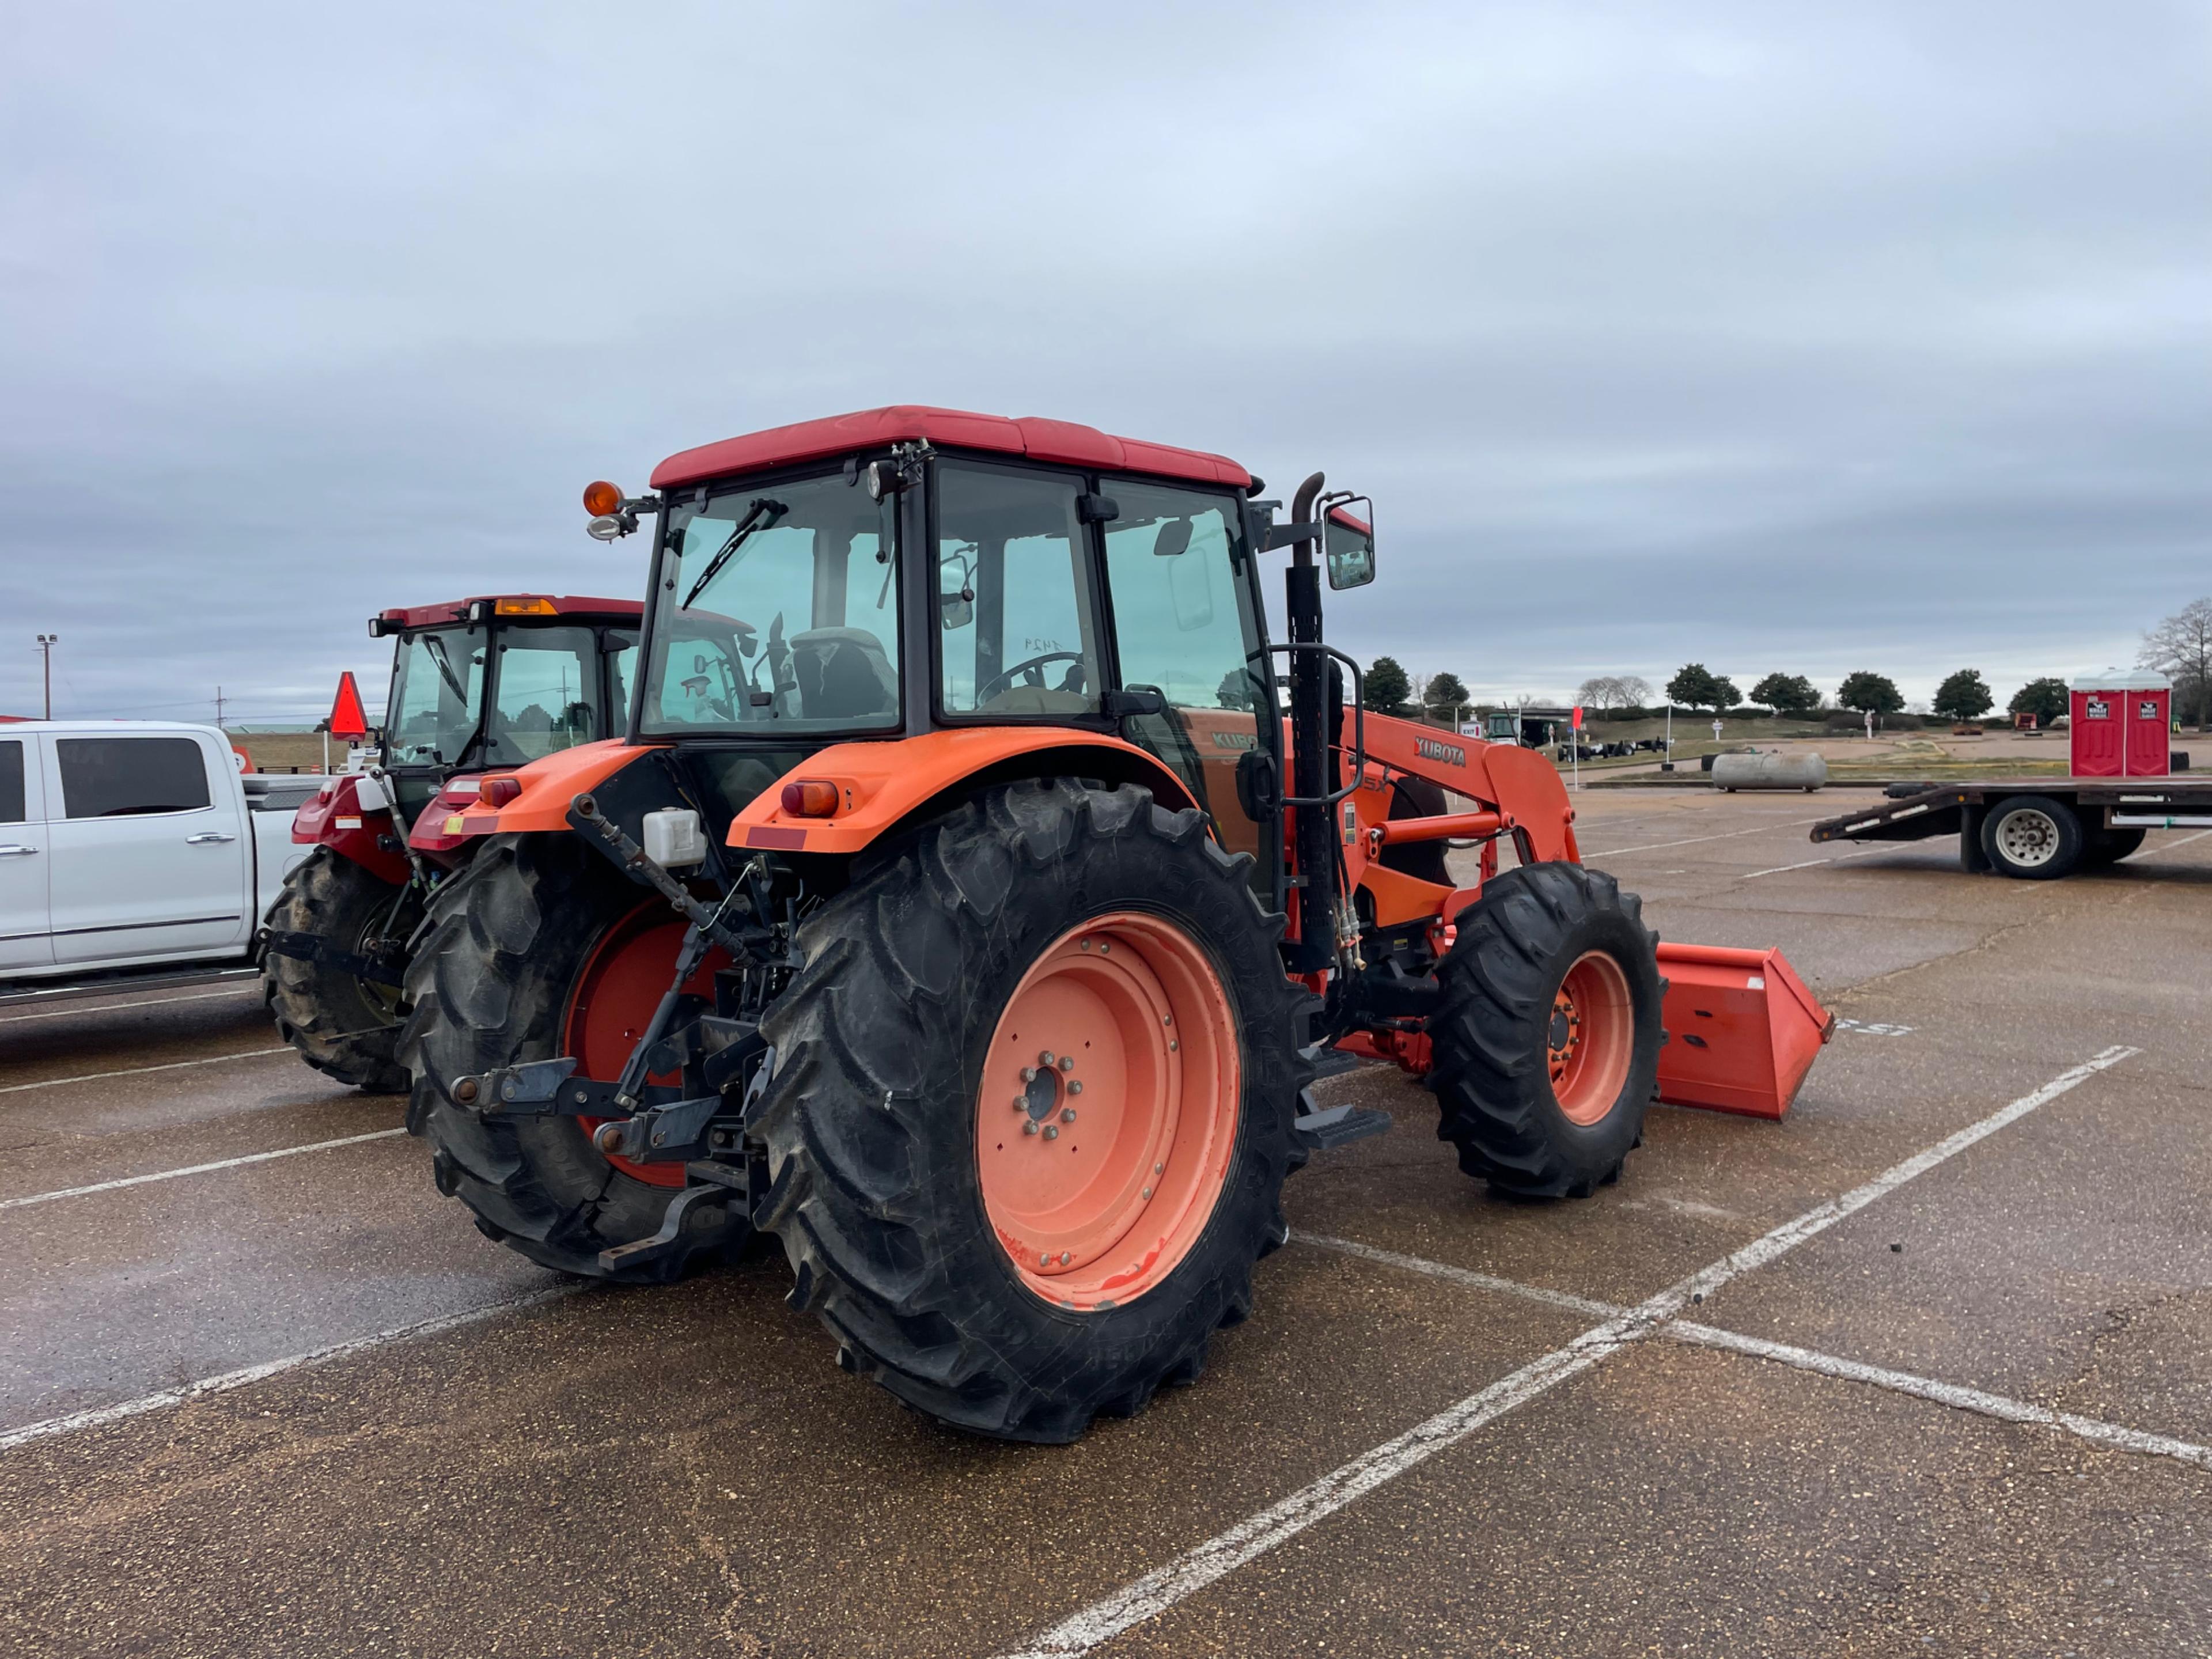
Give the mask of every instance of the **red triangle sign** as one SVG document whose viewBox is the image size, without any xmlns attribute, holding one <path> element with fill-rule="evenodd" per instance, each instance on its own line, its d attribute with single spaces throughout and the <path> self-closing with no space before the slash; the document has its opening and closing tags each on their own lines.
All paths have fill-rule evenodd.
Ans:
<svg viewBox="0 0 2212 1659">
<path fill-rule="evenodd" d="M 351 738 L 366 737 L 368 729 L 362 702 L 352 672 L 343 672 L 328 722 L 328 730 L 331 736 Z"/>
</svg>

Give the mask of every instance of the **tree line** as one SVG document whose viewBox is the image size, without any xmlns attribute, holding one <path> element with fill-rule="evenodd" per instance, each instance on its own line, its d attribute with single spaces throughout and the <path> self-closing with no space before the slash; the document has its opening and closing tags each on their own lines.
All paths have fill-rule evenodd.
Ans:
<svg viewBox="0 0 2212 1659">
<path fill-rule="evenodd" d="M 2160 670 L 2172 680 L 2177 717 L 2193 707 L 2198 726 L 2212 725 L 2212 597 L 2197 599 L 2146 633 L 2137 665 Z M 1744 705 L 1768 709 L 1778 716 L 1805 718 L 1823 711 L 1822 694 L 1808 677 L 1776 672 L 1758 679 L 1747 699 L 1732 679 L 1694 661 L 1682 667 L 1663 687 L 1668 702 L 1692 710 L 1711 709 L 1717 714 Z M 1381 655 L 1364 676 L 1364 705 L 1379 713 L 1411 713 L 1414 707 L 1456 726 L 1472 706 L 1470 693 L 1457 676 L 1447 671 L 1423 682 L 1417 701 L 1413 679 L 1396 659 Z M 1996 695 L 1979 669 L 1961 668 L 1943 678 L 1929 703 L 1935 715 L 1960 721 L 1980 719 L 1996 706 Z M 1905 700 L 1893 678 L 1869 670 L 1844 675 L 1836 691 L 1833 707 L 1859 714 L 1894 714 L 1905 711 Z M 1577 704 L 1598 711 L 1649 708 L 1654 700 L 1652 685 L 1639 675 L 1595 676 L 1583 681 L 1574 696 Z M 2006 705 L 2008 714 L 2033 714 L 2044 726 L 2069 710 L 2068 684 L 2061 676 L 2034 678 L 2012 694 Z"/>
</svg>

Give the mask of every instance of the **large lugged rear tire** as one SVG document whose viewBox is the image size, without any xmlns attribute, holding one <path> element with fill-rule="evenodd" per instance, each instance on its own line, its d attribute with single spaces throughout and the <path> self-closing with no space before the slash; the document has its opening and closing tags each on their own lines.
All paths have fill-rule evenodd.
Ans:
<svg viewBox="0 0 2212 1659">
<path fill-rule="evenodd" d="M 1302 1155 L 1292 1125 L 1305 1073 L 1295 1031 L 1303 994 L 1285 977 L 1276 945 L 1284 925 L 1252 898 L 1244 867 L 1207 838 L 1199 813 L 1160 811 L 1146 790 L 1051 781 L 996 787 L 922 829 L 804 923 L 796 942 L 805 963 L 763 1024 L 776 1061 L 757 1121 L 769 1158 L 770 1192 L 755 1219 L 780 1237 L 796 1275 L 793 1305 L 816 1313 L 839 1344 L 839 1362 L 929 1415 L 980 1435 L 1051 1443 L 1075 1439 L 1100 1412 L 1133 1414 L 1164 1383 L 1194 1380 L 1213 1331 L 1248 1316 L 1252 1264 L 1285 1240 L 1279 1188 Z"/>
<path fill-rule="evenodd" d="M 1656 1079 L 1664 986 L 1656 968 L 1656 935 L 1643 926 L 1638 897 L 1622 892 L 1612 877 L 1573 863 L 1546 862 L 1508 871 L 1485 884 L 1481 898 L 1458 916 L 1456 941 L 1437 970 L 1443 996 L 1427 1025 L 1434 1058 L 1432 1084 L 1442 1110 L 1438 1137 L 1456 1145 L 1462 1170 L 1507 1194 L 1530 1198 L 1582 1197 L 1618 1176 L 1626 1153 L 1637 1145 Z"/>
<path fill-rule="evenodd" d="M 322 964 L 270 952 L 261 964 L 264 1001 L 282 1036 L 309 1065 L 349 1085 L 378 1093 L 403 1093 L 410 1088 L 409 1073 L 395 1056 L 402 1023 L 398 993 Z M 348 953 L 369 954 L 378 938 L 393 930 L 404 936 L 420 917 L 412 900 L 401 903 L 402 890 L 326 847 L 318 847 L 287 878 L 265 920 L 272 930 L 314 935 Z"/>
<path fill-rule="evenodd" d="M 463 1076 L 564 1054 L 575 1034 L 578 990 L 602 963 L 608 942 L 636 939 L 638 921 L 666 916 L 666 904 L 645 894 L 572 835 L 502 836 L 490 838 L 462 874 L 440 885 L 432 901 L 428 932 L 408 970 L 406 992 L 413 1006 L 398 1049 L 415 1075 L 408 1127 L 432 1142 L 436 1183 L 473 1211 L 479 1231 L 546 1267 L 583 1276 L 659 1283 L 741 1247 L 750 1229 L 738 1213 L 702 1208 L 675 1251 L 610 1273 L 599 1263 L 599 1252 L 655 1235 L 682 1181 L 679 1165 L 659 1181 L 615 1166 L 591 1144 L 585 1120 L 562 1116 L 483 1115 L 452 1099 L 451 1086 Z M 665 991 L 675 963 L 672 945 L 653 980 L 647 963 L 627 988 L 649 1009 Z M 580 1069 L 586 1076 L 617 1075 L 605 1055 Z"/>
</svg>

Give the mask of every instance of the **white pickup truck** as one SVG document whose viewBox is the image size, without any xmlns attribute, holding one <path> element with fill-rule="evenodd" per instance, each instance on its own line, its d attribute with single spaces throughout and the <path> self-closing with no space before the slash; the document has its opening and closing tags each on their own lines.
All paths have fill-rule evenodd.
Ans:
<svg viewBox="0 0 2212 1659">
<path fill-rule="evenodd" d="M 319 775 L 241 775 L 229 741 L 215 727 L 156 722 L 56 720 L 0 723 L 0 1001 L 18 1001 L 124 970 L 168 979 L 191 969 L 246 972 L 257 926 L 290 869 L 312 850 L 290 842 L 294 811 L 325 781 Z"/>
</svg>

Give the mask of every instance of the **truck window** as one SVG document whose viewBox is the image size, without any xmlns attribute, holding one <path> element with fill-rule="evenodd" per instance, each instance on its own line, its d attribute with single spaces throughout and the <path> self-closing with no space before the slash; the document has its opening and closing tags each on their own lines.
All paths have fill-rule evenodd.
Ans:
<svg viewBox="0 0 2212 1659">
<path fill-rule="evenodd" d="M 201 746 L 191 738 L 58 738 L 57 744 L 66 817 L 72 819 L 189 811 L 210 807 L 211 798 Z"/>
<path fill-rule="evenodd" d="M 10 823 L 25 822 L 27 800 L 24 763 L 24 744 L 21 740 L 0 741 L 0 823 Z"/>
</svg>

